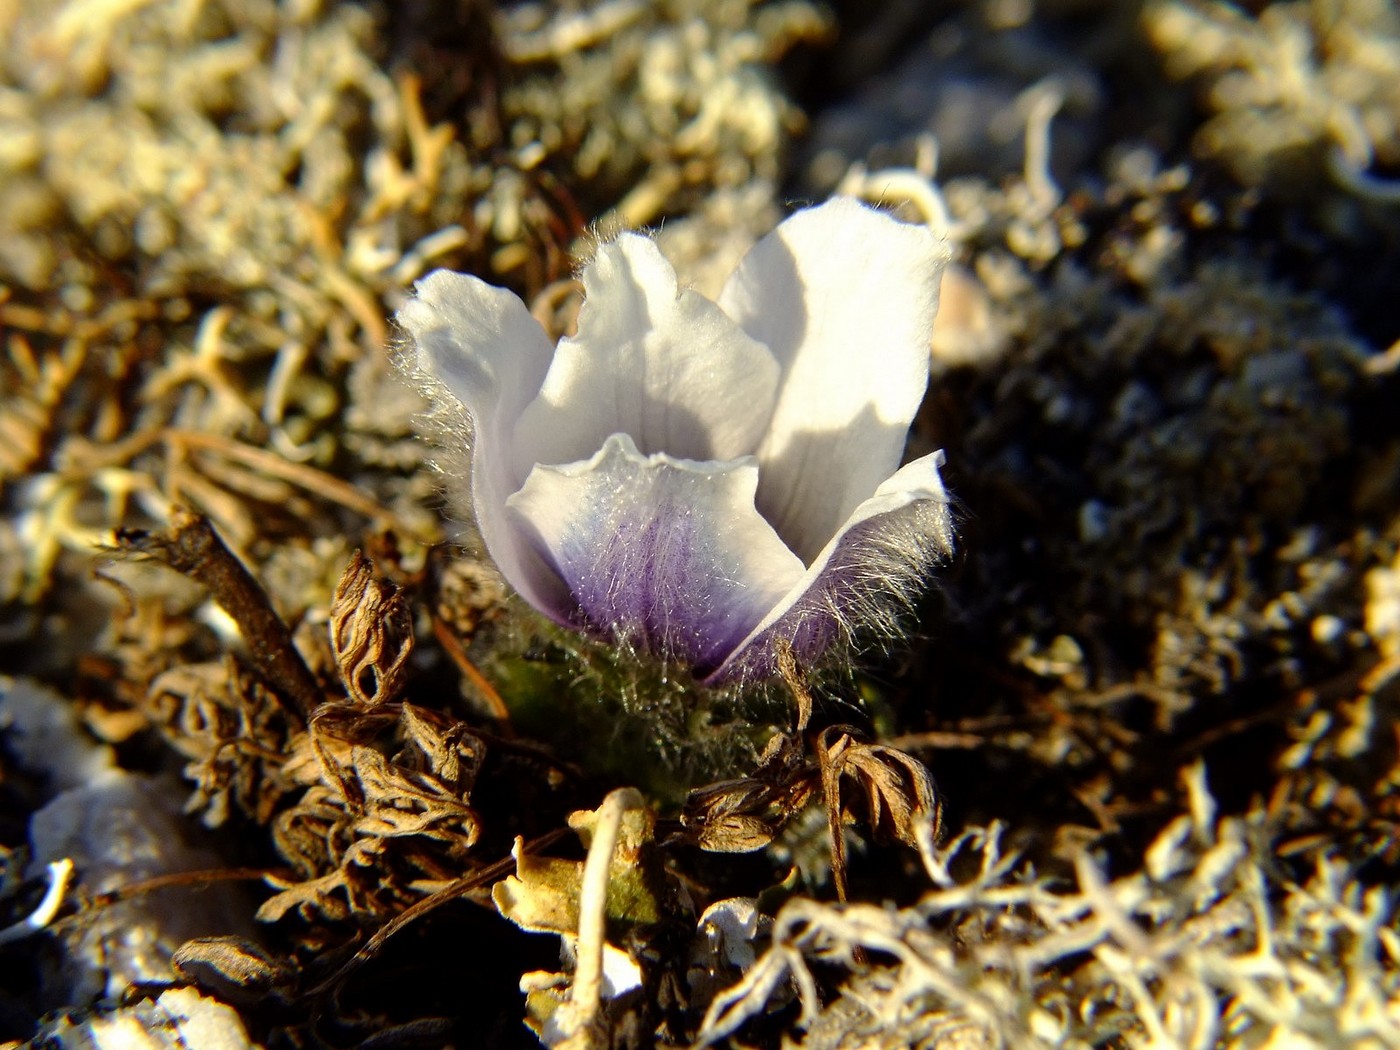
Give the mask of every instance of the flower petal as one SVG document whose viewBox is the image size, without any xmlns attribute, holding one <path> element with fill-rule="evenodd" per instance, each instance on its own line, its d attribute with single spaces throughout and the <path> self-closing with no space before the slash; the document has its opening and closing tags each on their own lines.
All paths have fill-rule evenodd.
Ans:
<svg viewBox="0 0 1400 1050">
<path fill-rule="evenodd" d="M 572 609 L 565 587 L 506 518 L 505 499 L 519 487 L 521 476 L 515 475 L 509 439 L 517 418 L 541 386 L 554 350 L 547 336 L 517 296 L 471 276 L 438 270 L 416 284 L 416 295 L 397 313 L 396 321 L 409 332 L 417 348 L 410 365 L 462 406 L 471 423 L 471 496 L 482 538 L 501 573 L 533 605 L 564 623 Z"/>
<path fill-rule="evenodd" d="M 691 663 L 702 673 L 716 667 L 803 575 L 804 568 L 753 506 L 759 474 L 751 457 L 731 462 L 690 462 L 661 454 L 643 456 L 628 435 L 616 434 L 589 460 L 564 466 L 537 466 L 507 505 L 520 530 L 531 534 L 573 594 L 585 626 L 654 653 Z"/>
<path fill-rule="evenodd" d="M 524 474 L 536 463 L 571 463 L 591 455 L 613 433 L 629 434 L 641 451 L 697 460 L 730 460 L 754 451 L 768 424 L 778 380 L 778 364 L 768 349 L 748 336 L 715 303 L 692 291 L 679 291 L 675 271 L 649 238 L 626 233 L 615 241 L 601 246 L 582 274 L 586 295 L 575 336 L 561 341 L 538 397 L 527 407 L 515 429 L 517 468 Z"/>
<path fill-rule="evenodd" d="M 899 464 L 909 426 L 927 388 L 931 334 L 942 270 L 949 258 L 949 247 L 926 227 L 905 224 L 853 200 L 839 198 L 789 217 L 749 252 L 723 290 L 718 302 L 741 327 L 772 350 L 783 370 L 769 432 L 757 451 L 762 476 L 757 505 L 792 548 L 809 563 L 855 510 Z"/>
<path fill-rule="evenodd" d="M 861 626 L 881 626 L 921 588 L 932 565 L 952 553 L 952 529 L 949 500 L 938 473 L 944 454 L 937 452 L 905 465 L 857 507 L 795 585 L 735 648 L 730 657 L 706 679 L 707 684 L 723 684 L 736 679 L 769 676 L 775 667 L 774 643 L 780 638 L 788 640 L 800 662 L 814 663 L 831 643 Z"/>
</svg>

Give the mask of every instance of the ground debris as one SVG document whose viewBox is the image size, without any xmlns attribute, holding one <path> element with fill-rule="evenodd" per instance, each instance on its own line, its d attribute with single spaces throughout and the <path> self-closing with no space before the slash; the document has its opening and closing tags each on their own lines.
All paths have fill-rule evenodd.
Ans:
<svg viewBox="0 0 1400 1050">
<path fill-rule="evenodd" d="M 792 1045 L 830 1049 L 858 1044 L 953 1047 L 1093 1045 L 1109 1040 L 1137 1046 L 1164 1040 L 1204 1048 L 1224 1037 L 1295 1039 L 1302 1045 L 1391 1046 L 1400 1038 L 1394 973 L 1384 967 L 1394 944 L 1392 907 L 1379 890 L 1344 889 L 1347 866 L 1323 859 L 1301 881 L 1276 880 L 1269 848 L 1268 818 L 1263 812 L 1217 819 L 1199 767 L 1183 772 L 1193 811 L 1165 826 L 1137 872 L 1109 880 L 1087 853 L 1078 858 L 1073 888 L 1037 875 L 1032 865 L 1003 849 L 1004 828 L 967 829 L 933 854 L 929 872 L 938 887 L 906 909 L 870 904 L 830 905 L 798 898 L 781 909 L 773 922 L 772 945 L 733 987 L 715 997 L 696 1045 L 716 1044 L 785 999 L 779 993 L 791 982 L 801 1003 L 803 1036 Z M 1258 945 L 1269 944 L 1269 966 L 1257 966 Z M 1334 1027 L 1338 1008 L 1345 1016 L 1345 1030 Z"/>
<path fill-rule="evenodd" d="M 459 875 L 480 832 L 478 816 L 468 802 L 485 747 L 464 725 L 407 704 L 382 705 L 369 714 L 357 708 L 326 705 L 314 714 L 307 737 L 289 759 L 289 774 L 301 780 L 315 779 L 295 804 L 278 815 L 271 828 L 274 845 L 299 873 L 297 878 L 274 877 L 271 882 L 282 891 L 261 906 L 258 918 L 275 922 L 295 907 L 301 917 L 364 922 L 393 915 L 422 894 L 415 886 L 439 883 Z"/>
</svg>

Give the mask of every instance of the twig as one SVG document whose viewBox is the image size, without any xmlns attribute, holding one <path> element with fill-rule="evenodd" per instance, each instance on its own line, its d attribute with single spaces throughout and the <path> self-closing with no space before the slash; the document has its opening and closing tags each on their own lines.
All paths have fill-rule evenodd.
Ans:
<svg viewBox="0 0 1400 1050">
<path fill-rule="evenodd" d="M 502 878 L 514 871 L 517 861 L 512 855 L 468 875 L 463 876 L 430 895 L 419 900 L 379 928 L 356 954 L 331 975 L 307 993 L 310 998 L 322 995 L 348 978 L 353 971 L 375 956 L 390 938 L 414 921 L 445 903 L 485 884 Z M 534 853 L 551 845 L 565 834 L 564 829 L 556 829 L 537 838 L 525 845 L 523 852 Z"/>
<path fill-rule="evenodd" d="M 118 549 L 152 556 L 207 587 L 218 604 L 235 620 L 247 645 L 255 668 L 282 700 L 291 702 L 294 712 L 305 718 L 322 702 L 321 688 L 292 642 L 291 632 L 272 607 L 265 592 L 238 558 L 227 548 L 207 519 L 177 506 L 171 513 L 171 529 L 165 532 L 121 529 L 117 534 Z"/>
<path fill-rule="evenodd" d="M 117 903 L 167 888 L 202 886 L 218 882 L 263 880 L 276 873 L 274 869 L 252 868 L 235 868 L 175 872 L 143 879 L 94 896 L 87 904 L 87 910 L 108 907 Z"/>
<path fill-rule="evenodd" d="M 501 695 L 470 659 L 461 643 L 441 619 L 435 616 L 432 620 L 434 635 L 457 667 L 468 679 L 481 695 L 490 709 L 494 719 L 499 722 L 503 734 L 510 735 L 510 712 Z"/>
</svg>

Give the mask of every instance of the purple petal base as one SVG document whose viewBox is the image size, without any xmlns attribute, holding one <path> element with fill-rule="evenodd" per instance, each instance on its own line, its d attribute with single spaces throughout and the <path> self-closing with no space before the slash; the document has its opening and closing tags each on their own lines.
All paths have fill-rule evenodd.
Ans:
<svg viewBox="0 0 1400 1050">
<path fill-rule="evenodd" d="M 700 463 L 660 455 L 642 456 L 628 436 L 617 434 L 588 462 L 561 467 L 537 466 L 522 489 L 508 500 L 509 512 L 570 589 L 585 629 L 653 654 L 689 664 L 702 676 L 720 666 L 802 577 L 803 567 L 753 507 L 758 471 L 752 460 Z"/>
</svg>

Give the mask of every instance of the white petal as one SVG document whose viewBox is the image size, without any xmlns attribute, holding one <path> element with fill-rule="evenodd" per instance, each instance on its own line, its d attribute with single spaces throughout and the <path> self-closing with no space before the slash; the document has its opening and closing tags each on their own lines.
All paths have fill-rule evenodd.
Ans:
<svg viewBox="0 0 1400 1050">
<path fill-rule="evenodd" d="M 718 684 L 738 678 L 767 676 L 774 668 L 774 644 L 779 637 L 791 643 L 800 662 L 813 663 L 833 641 L 903 605 L 923 585 L 929 569 L 953 550 L 949 500 L 938 473 L 944 454 L 937 452 L 905 465 L 856 508 L 795 585 L 736 647 L 728 660 L 708 677 L 708 683 Z"/>
<path fill-rule="evenodd" d="M 412 365 L 459 403 L 471 420 L 471 493 L 478 526 L 489 553 L 507 580 L 533 605 L 563 621 L 571 608 L 565 588 L 506 517 L 505 502 L 524 478 L 515 474 L 510 441 L 515 422 L 541 385 L 554 350 L 547 336 L 516 295 L 467 275 L 438 270 L 416 284 L 416 296 L 399 311 L 395 320 L 409 332 L 417 348 Z"/>
<path fill-rule="evenodd" d="M 754 452 L 768 425 L 777 383 L 778 365 L 769 350 L 748 336 L 714 303 L 693 291 L 678 291 L 675 272 L 650 239 L 629 233 L 601 247 L 583 272 L 585 298 L 574 337 L 561 341 L 538 398 L 523 412 L 515 432 L 518 468 L 525 472 L 536 463 L 572 463 L 593 454 L 614 433 L 628 433 L 641 451 L 697 460 L 728 460 Z"/>
<path fill-rule="evenodd" d="M 793 215 L 754 247 L 728 282 L 718 301 L 728 314 L 776 355 L 783 371 L 769 433 L 758 450 L 761 472 L 758 506 L 794 550 L 809 561 L 854 511 L 899 464 L 908 429 L 927 387 L 931 334 L 941 274 L 950 254 L 946 244 L 925 227 L 908 225 L 850 199 L 838 199 Z"/>
<path fill-rule="evenodd" d="M 688 662 L 703 673 L 718 665 L 801 577 L 805 569 L 753 506 L 758 470 L 751 457 L 729 462 L 694 462 L 661 455 L 643 456 L 627 434 L 616 434 L 589 461 L 563 466 L 538 466 L 507 505 L 521 530 L 531 533 L 575 598 L 583 625 L 649 651 Z"/>
</svg>

